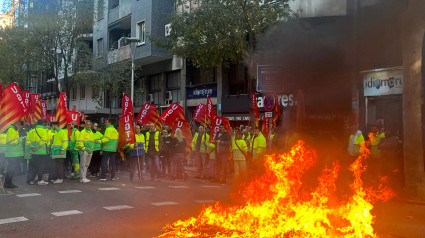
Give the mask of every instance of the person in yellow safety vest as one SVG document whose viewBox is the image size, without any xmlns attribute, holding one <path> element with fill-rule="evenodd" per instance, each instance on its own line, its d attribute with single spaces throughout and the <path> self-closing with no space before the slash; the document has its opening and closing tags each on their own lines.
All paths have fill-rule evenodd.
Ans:
<svg viewBox="0 0 425 238">
<path fill-rule="evenodd" d="M 115 179 L 115 161 L 118 156 L 117 152 L 118 142 L 118 132 L 112 124 L 112 119 L 106 119 L 105 124 L 106 128 L 104 136 L 99 141 L 103 148 L 102 150 L 101 167 L 101 176 L 100 181 L 106 181 L 106 174 L 108 170 L 108 161 L 109 163 L 109 171 L 111 174 L 111 180 L 114 181 Z"/>
<path fill-rule="evenodd" d="M 49 183 L 43 179 L 43 175 L 45 171 L 49 150 L 48 151 L 50 141 L 48 133 L 48 129 L 43 126 L 44 122 L 42 120 L 38 120 L 36 127 L 29 131 L 26 139 L 29 144 L 31 151 L 31 158 L 29 162 L 27 177 L 27 184 L 34 184 L 35 179 L 37 175 L 38 181 L 37 185 L 46 185 Z"/>
<path fill-rule="evenodd" d="M 4 175 L 5 173 L 6 168 L 5 153 L 6 147 L 7 131 L 6 131 L 0 134 L 0 175 Z"/>
<path fill-rule="evenodd" d="M 64 161 L 66 157 L 66 153 L 68 145 L 68 130 L 66 129 L 61 129 L 60 126 L 59 122 L 56 121 L 52 123 L 52 128 L 55 132 L 51 149 L 51 156 L 55 163 L 54 169 L 52 171 L 54 176 L 50 175 L 48 175 L 55 179 L 53 183 L 55 184 L 59 184 L 63 183 L 64 175 Z"/>
<path fill-rule="evenodd" d="M 139 181 L 143 181 L 143 177 L 142 174 L 143 166 L 140 164 L 142 163 L 141 159 L 145 152 L 144 143 L 145 145 L 145 138 L 143 134 L 141 133 L 141 129 L 140 125 L 136 125 L 135 128 L 135 135 L 136 143 L 128 144 L 128 146 L 130 149 L 130 177 L 130 181 L 133 181 L 134 176 L 136 168 L 137 166 L 138 171 L 138 175 Z"/>
<path fill-rule="evenodd" d="M 382 127 L 381 133 L 380 131 L 379 133 L 378 128 L 377 126 L 372 126 L 372 132 L 370 133 L 369 134 L 370 143 L 371 147 L 371 155 L 374 156 L 379 156 L 381 153 L 380 149 L 378 147 L 379 144 L 381 139 L 384 138 L 385 138 L 385 133 Z"/>
<path fill-rule="evenodd" d="M 243 141 L 244 139 L 247 145 L 249 149 L 250 146 L 251 136 L 248 130 L 248 128 L 246 128 L 243 132 Z"/>
<path fill-rule="evenodd" d="M 69 151 L 70 159 L 72 164 L 72 168 L 73 172 L 70 175 L 72 179 L 79 179 L 80 177 L 80 173 L 79 154 L 79 150 L 77 146 L 76 145 L 78 136 L 79 136 L 80 131 L 78 130 L 78 126 L 77 122 L 73 121 L 69 123 L 69 129 L 71 134 L 69 137 L 69 141 L 67 150 Z"/>
<path fill-rule="evenodd" d="M 155 178 L 158 182 L 161 175 L 159 170 L 160 166 L 159 158 L 160 152 L 162 148 L 163 141 L 159 131 L 157 131 L 154 123 L 150 123 L 150 129 L 147 133 L 146 131 L 145 139 L 145 143 L 146 159 L 149 164 L 151 180 L 152 182 Z"/>
<path fill-rule="evenodd" d="M 246 171 L 247 166 L 245 154 L 246 156 L 248 149 L 246 143 L 243 139 L 242 136 L 242 132 L 238 131 L 235 136 L 235 142 L 232 149 L 233 149 L 233 155 L 234 169 L 235 177 L 238 177 L 242 172 Z"/>
<path fill-rule="evenodd" d="M 195 157 L 198 165 L 197 170 L 197 176 L 195 176 L 195 178 L 206 179 L 207 177 L 207 167 L 208 163 L 207 152 L 207 147 L 209 143 L 209 136 L 205 131 L 205 130 L 204 126 L 199 126 L 198 131 L 193 138 L 192 143 L 192 151 L 195 151 Z"/>
<path fill-rule="evenodd" d="M 353 133 L 354 134 L 351 134 L 349 138 L 347 150 L 348 150 L 350 156 L 355 157 L 359 156 L 363 151 L 362 152 L 361 146 L 364 141 L 364 139 L 363 135 L 361 131 L 354 128 Z"/>
<path fill-rule="evenodd" d="M 90 177 L 94 177 L 98 176 L 100 172 L 102 151 L 102 145 L 100 142 L 100 141 L 103 137 L 103 135 L 98 127 L 97 123 L 95 123 L 96 127 L 96 128 L 93 129 L 94 135 L 94 140 L 95 144 L 94 145 L 94 149 L 92 158 L 91 163 L 88 169 L 90 172 Z"/>
<path fill-rule="evenodd" d="M 215 144 L 213 143 L 208 143 L 207 153 L 209 158 L 208 167 L 207 172 L 208 170 L 208 179 L 211 181 L 217 180 L 216 174 L 215 157 L 216 156 L 215 151 Z"/>
<path fill-rule="evenodd" d="M 254 132 L 254 136 L 252 137 L 251 144 L 251 148 L 253 159 L 254 160 L 263 160 L 264 154 L 265 156 L 266 144 L 266 140 L 265 138 L 260 131 L 259 127 L 255 127 Z"/>
<path fill-rule="evenodd" d="M 87 183 L 91 181 L 87 178 L 87 170 L 90 164 L 91 159 L 93 154 L 94 144 L 94 135 L 91 129 L 92 124 L 91 121 L 87 120 L 85 124 L 85 128 L 80 132 L 78 136 L 76 145 L 79 149 L 80 161 L 80 182 L 83 183 Z"/>
<path fill-rule="evenodd" d="M 24 155 L 23 138 L 19 136 L 19 131 L 23 125 L 22 121 L 18 121 L 11 125 L 7 132 L 6 140 L 6 144 L 5 157 L 7 161 L 7 167 L 5 179 L 4 188 L 15 188 L 19 187 L 12 183 L 13 177 L 19 174 L 19 164 Z"/>
</svg>

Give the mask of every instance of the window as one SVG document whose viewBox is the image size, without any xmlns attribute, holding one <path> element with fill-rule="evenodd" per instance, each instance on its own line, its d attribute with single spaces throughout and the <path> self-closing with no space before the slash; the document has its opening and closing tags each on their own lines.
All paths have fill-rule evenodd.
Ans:
<svg viewBox="0 0 425 238">
<path fill-rule="evenodd" d="M 74 87 L 72 87 L 71 93 L 72 91 L 71 98 L 72 100 L 76 100 L 77 96 L 77 89 L 74 85 Z"/>
<path fill-rule="evenodd" d="M 80 87 L 80 99 L 85 99 L 85 87 L 86 86 L 82 85 Z"/>
<path fill-rule="evenodd" d="M 167 90 L 174 89 L 176 89 L 180 87 L 180 71 L 177 71 L 173 72 L 167 73 L 167 77 L 166 86 Z"/>
<path fill-rule="evenodd" d="M 92 86 L 92 98 L 99 98 L 99 88 L 98 87 Z"/>
<path fill-rule="evenodd" d="M 97 3 L 97 20 L 100 20 L 104 18 L 104 0 L 98 0 Z"/>
<path fill-rule="evenodd" d="M 138 45 L 140 45 L 145 44 L 146 32 L 146 24 L 145 20 L 138 22 L 137 25 L 136 32 L 136 36 L 139 40 Z"/>
<path fill-rule="evenodd" d="M 158 75 L 154 75 L 149 78 L 149 94 L 153 94 L 154 105 L 155 104 L 160 104 L 162 82 L 161 84 L 161 76 L 159 73 Z"/>
<path fill-rule="evenodd" d="M 97 56 L 100 57 L 103 55 L 104 46 L 103 45 L 103 38 L 99 38 L 97 41 Z"/>
</svg>

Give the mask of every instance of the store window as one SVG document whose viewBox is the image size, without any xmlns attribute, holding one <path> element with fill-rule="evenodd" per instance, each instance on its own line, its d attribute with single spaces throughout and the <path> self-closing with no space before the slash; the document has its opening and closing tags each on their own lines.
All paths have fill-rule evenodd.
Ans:
<svg viewBox="0 0 425 238">
<path fill-rule="evenodd" d="M 85 87 L 86 86 L 82 85 L 80 87 L 80 99 L 85 99 Z"/>
</svg>

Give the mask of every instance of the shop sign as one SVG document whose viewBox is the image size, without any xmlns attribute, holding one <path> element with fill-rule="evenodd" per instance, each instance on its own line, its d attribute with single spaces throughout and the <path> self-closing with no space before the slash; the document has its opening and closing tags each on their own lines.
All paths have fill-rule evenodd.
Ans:
<svg viewBox="0 0 425 238">
<path fill-rule="evenodd" d="M 403 94 L 403 69 L 399 68 L 392 69 L 389 69 L 363 72 L 363 78 L 364 96 L 377 96 L 388 95 Z"/>
<path fill-rule="evenodd" d="M 203 98 L 207 98 L 207 96 L 212 97 L 217 97 L 217 88 L 216 84 L 212 85 L 203 85 L 192 87 L 187 87 L 186 91 L 187 93 L 187 99 L 194 99 Z"/>
</svg>

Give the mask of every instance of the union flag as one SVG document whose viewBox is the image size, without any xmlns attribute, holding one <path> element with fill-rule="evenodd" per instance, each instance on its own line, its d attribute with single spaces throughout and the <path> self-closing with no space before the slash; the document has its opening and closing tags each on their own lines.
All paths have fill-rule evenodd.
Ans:
<svg viewBox="0 0 425 238">
<path fill-rule="evenodd" d="M 4 89 L 3 95 L 0 104 L 2 105 L 0 111 L 0 133 L 2 133 L 8 129 L 12 124 L 22 119 L 28 111 L 28 109 L 25 104 L 20 88 L 14 82 Z"/>
</svg>

